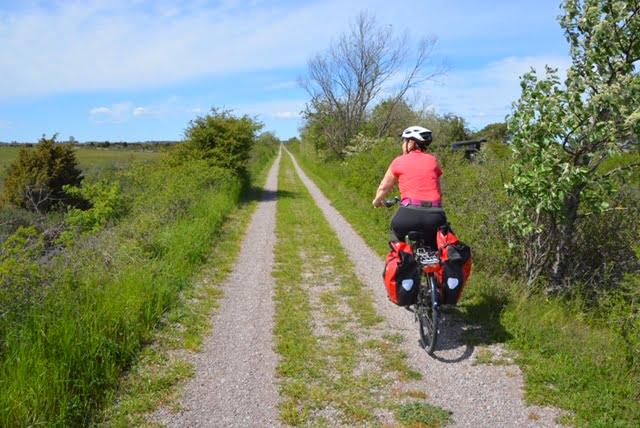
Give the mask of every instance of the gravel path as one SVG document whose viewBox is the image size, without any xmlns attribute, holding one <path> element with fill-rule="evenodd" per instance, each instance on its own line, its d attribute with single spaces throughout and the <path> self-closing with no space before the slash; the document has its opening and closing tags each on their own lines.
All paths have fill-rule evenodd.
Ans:
<svg viewBox="0 0 640 428">
<path fill-rule="evenodd" d="M 357 274 L 361 280 L 371 288 L 378 309 L 385 318 L 385 330 L 403 334 L 406 339 L 402 344 L 412 367 L 425 375 L 422 384 L 429 397 L 429 401 L 453 413 L 453 426 L 470 427 L 547 427 L 561 426 L 554 421 L 562 412 L 552 408 L 526 405 L 523 400 L 523 378 L 519 367 L 509 362 L 507 357 L 502 357 L 501 365 L 476 364 L 477 351 L 474 347 L 463 343 L 459 335 L 468 327 L 452 319 L 446 319 L 441 331 L 435 358 L 430 358 L 418 344 L 418 329 L 412 314 L 388 302 L 381 278 L 384 262 L 362 239 L 300 168 L 292 155 L 296 170 L 351 257 Z M 505 354 L 502 345 L 492 345 L 488 351 L 500 356 Z"/>
<path fill-rule="evenodd" d="M 279 401 L 277 387 L 274 377 L 278 360 L 274 351 L 272 334 L 274 311 L 273 296 L 274 282 L 271 276 L 275 239 L 275 219 L 277 195 L 277 181 L 280 158 L 280 153 L 269 173 L 264 191 L 246 233 L 238 259 L 231 274 L 223 286 L 225 295 L 212 319 L 213 333 L 204 341 L 203 352 L 194 355 L 193 361 L 195 374 L 185 387 L 179 413 L 171 413 L 164 409 L 154 415 L 154 420 L 171 427 L 266 427 L 279 426 L 277 405 Z"/>
</svg>

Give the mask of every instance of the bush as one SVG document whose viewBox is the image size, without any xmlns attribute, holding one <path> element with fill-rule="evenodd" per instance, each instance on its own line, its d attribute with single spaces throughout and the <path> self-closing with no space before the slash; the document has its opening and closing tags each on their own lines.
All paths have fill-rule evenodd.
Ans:
<svg viewBox="0 0 640 428">
<path fill-rule="evenodd" d="M 125 199 L 121 192 L 120 183 L 116 181 L 112 182 L 104 180 L 86 185 L 81 188 L 69 186 L 65 186 L 64 190 L 70 195 L 88 200 L 91 206 L 89 209 L 85 210 L 74 208 L 67 213 L 66 222 L 72 229 L 64 232 L 61 237 L 61 241 L 69 242 L 73 237 L 75 232 L 97 232 L 103 228 L 109 221 L 116 219 L 125 213 L 126 209 L 126 204 Z"/>
<path fill-rule="evenodd" d="M 76 157 L 71 145 L 55 143 L 56 135 L 49 139 L 42 137 L 34 150 L 24 148 L 20 150 L 17 160 L 10 165 L 5 180 L 3 193 L 0 201 L 13 204 L 38 213 L 46 212 L 58 206 L 66 204 L 82 205 L 82 200 L 71 197 L 64 192 L 63 186 L 68 185 L 79 186 L 82 180 L 81 172 L 78 167 Z"/>
<path fill-rule="evenodd" d="M 26 227 L 36 224 L 38 222 L 38 218 L 37 214 L 19 207 L 9 204 L 0 206 L 0 243 L 4 242 L 12 234 L 21 226 Z"/>
<path fill-rule="evenodd" d="M 236 117 L 227 111 L 220 111 L 213 108 L 210 114 L 191 121 L 185 133 L 186 142 L 176 146 L 170 159 L 173 164 L 177 164 L 193 160 L 206 160 L 209 166 L 218 167 L 228 169 L 240 174 L 245 173 L 256 134 L 262 125 L 248 116 Z"/>
</svg>

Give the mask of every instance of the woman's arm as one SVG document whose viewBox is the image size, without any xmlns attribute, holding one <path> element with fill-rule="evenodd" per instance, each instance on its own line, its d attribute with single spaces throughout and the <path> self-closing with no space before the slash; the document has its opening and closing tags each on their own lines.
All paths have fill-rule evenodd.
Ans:
<svg viewBox="0 0 640 428">
<path fill-rule="evenodd" d="M 391 171 L 391 167 L 389 167 L 384 176 L 377 190 L 376 195 L 372 203 L 374 207 L 381 207 L 383 204 L 384 197 L 392 190 L 396 182 L 396 178 Z"/>
</svg>

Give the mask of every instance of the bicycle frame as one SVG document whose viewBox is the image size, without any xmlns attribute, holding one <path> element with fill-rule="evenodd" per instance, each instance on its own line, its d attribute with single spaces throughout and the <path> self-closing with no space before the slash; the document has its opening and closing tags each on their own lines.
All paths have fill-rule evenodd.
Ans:
<svg viewBox="0 0 640 428">
<path fill-rule="evenodd" d="M 435 349 L 437 339 L 438 331 L 440 300 L 439 283 L 438 285 L 437 273 L 441 268 L 441 264 L 437 252 L 424 247 L 419 241 L 410 240 L 408 235 L 405 239 L 410 245 L 417 260 L 421 267 L 421 275 L 426 281 L 420 281 L 420 290 L 418 296 L 418 301 L 415 305 L 414 313 L 416 318 L 420 325 L 420 337 L 422 345 L 427 352 L 432 355 Z"/>
</svg>

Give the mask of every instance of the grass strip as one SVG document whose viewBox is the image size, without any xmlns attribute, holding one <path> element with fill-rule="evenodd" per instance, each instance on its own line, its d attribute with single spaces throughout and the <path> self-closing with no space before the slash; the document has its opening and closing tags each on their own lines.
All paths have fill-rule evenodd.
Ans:
<svg viewBox="0 0 640 428">
<path fill-rule="evenodd" d="M 277 223 L 277 244 L 275 250 L 276 310 L 276 324 L 275 329 L 277 349 L 282 358 L 277 372 L 281 379 L 280 387 L 283 398 L 280 409 L 282 421 L 293 426 L 376 425 L 394 421 L 394 410 L 408 399 L 415 401 L 416 391 L 406 391 L 412 380 L 418 379 L 421 375 L 411 369 L 398 345 L 402 339 L 380 330 L 381 318 L 374 309 L 372 296 L 356 276 L 348 256 L 324 217 L 295 173 L 290 159 L 285 156 L 282 162 L 279 180 Z"/>
</svg>

